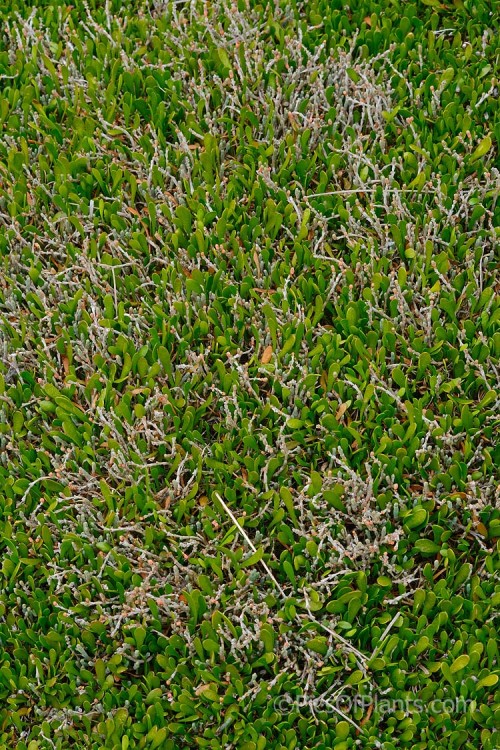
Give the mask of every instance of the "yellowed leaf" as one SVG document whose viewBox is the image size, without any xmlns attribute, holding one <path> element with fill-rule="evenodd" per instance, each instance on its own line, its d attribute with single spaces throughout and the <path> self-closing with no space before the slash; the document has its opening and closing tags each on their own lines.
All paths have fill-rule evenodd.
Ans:
<svg viewBox="0 0 500 750">
<path fill-rule="evenodd" d="M 214 686 L 213 685 L 209 683 L 210 684 L 203 684 L 198 686 L 195 691 L 196 695 L 199 696 L 206 692 L 210 690 L 213 690 Z"/>
<path fill-rule="evenodd" d="M 273 349 L 271 345 L 270 345 L 265 348 L 261 358 L 261 364 L 265 364 L 269 363 L 272 357 L 273 351 Z"/>
</svg>

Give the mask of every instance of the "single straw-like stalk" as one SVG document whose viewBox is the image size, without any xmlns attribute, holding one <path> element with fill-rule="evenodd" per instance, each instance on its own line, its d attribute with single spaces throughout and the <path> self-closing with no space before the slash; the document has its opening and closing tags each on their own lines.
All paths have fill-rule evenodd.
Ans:
<svg viewBox="0 0 500 750">
<path fill-rule="evenodd" d="M 215 491 L 215 495 L 224 509 L 238 529 L 253 552 L 257 552 L 257 549 L 239 522 L 230 509 L 221 497 L 219 493 Z M 260 560 L 260 563 L 280 593 L 283 598 L 287 598 L 286 594 L 274 576 L 268 565 L 264 560 Z"/>
</svg>

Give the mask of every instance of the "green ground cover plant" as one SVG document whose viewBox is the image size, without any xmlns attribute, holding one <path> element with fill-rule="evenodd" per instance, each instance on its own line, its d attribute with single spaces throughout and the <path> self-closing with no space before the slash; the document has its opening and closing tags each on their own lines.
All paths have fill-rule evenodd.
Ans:
<svg viewBox="0 0 500 750">
<path fill-rule="evenodd" d="M 17 1 L 0 7 L 0 747 L 9 750 L 237 748 L 241 750 L 347 748 L 493 750 L 499 746 L 500 702 L 498 637 L 500 508 L 499 495 L 499 213 L 499 6 L 485 0 L 328 0 L 257 2 L 253 0 Z"/>
</svg>

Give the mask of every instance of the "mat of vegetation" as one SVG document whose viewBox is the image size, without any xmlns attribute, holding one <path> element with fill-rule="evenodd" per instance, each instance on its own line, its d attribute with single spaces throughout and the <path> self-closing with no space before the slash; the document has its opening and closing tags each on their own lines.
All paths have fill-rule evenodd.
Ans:
<svg viewBox="0 0 500 750">
<path fill-rule="evenodd" d="M 22 1 L 2 4 L 0 39 L 0 747 L 9 750 L 237 748 L 241 750 L 333 748 L 492 749 L 499 747 L 500 699 L 498 646 L 500 510 L 498 489 L 500 390 L 498 76 L 500 45 L 498 5 L 484 0 L 322 0 L 104 1 Z"/>
</svg>

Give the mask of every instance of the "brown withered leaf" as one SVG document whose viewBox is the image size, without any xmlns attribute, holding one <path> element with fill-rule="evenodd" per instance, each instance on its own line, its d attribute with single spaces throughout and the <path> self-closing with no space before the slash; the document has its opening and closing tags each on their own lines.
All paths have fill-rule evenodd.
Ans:
<svg viewBox="0 0 500 750">
<path fill-rule="evenodd" d="M 348 403 L 346 402 L 340 405 L 336 413 L 336 419 L 339 421 L 347 409 L 348 407 Z"/>
<path fill-rule="evenodd" d="M 253 256 L 254 262 L 256 266 L 258 279 L 259 278 L 261 278 L 261 271 L 259 255 L 258 255 L 257 251 L 254 251 Z"/>
</svg>

